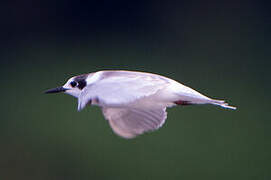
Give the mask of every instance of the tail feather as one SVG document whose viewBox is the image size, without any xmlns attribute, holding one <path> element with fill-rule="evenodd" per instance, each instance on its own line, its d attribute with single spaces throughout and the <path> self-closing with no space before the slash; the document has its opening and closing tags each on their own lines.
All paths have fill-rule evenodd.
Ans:
<svg viewBox="0 0 271 180">
<path fill-rule="evenodd" d="M 236 110 L 237 108 L 233 106 L 228 105 L 228 103 L 227 103 L 223 100 L 213 100 L 213 99 L 208 103 L 215 105 L 228 109 L 231 109 Z"/>
</svg>

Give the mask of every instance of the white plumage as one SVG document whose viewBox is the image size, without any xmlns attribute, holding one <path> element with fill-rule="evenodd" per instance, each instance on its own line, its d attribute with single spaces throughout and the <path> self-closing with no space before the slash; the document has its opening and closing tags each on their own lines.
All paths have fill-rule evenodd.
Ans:
<svg viewBox="0 0 271 180">
<path fill-rule="evenodd" d="M 87 104 L 99 105 L 102 109 L 105 117 L 116 134 L 125 138 L 132 138 L 145 132 L 155 130 L 162 126 L 167 116 L 166 108 L 176 105 L 209 104 L 217 105 L 224 108 L 235 109 L 237 108 L 230 106 L 222 100 L 215 100 L 203 95 L 196 91 L 173 80 L 162 76 L 150 73 L 127 71 L 99 71 L 99 72 L 81 75 L 70 78 L 64 86 L 60 87 L 66 93 L 74 96 L 78 98 L 78 110 L 82 110 Z M 59 92 L 59 90 L 54 89 L 46 92 L 48 93 Z"/>
</svg>

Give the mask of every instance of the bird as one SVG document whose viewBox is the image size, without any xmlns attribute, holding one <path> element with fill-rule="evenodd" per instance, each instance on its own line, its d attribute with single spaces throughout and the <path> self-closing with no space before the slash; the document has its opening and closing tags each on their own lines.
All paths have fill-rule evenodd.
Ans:
<svg viewBox="0 0 271 180">
<path fill-rule="evenodd" d="M 109 123 L 114 132 L 119 136 L 127 139 L 131 139 L 146 132 L 154 131 L 163 126 L 167 117 L 166 109 L 169 107 L 178 106 L 194 105 L 209 104 L 219 106 L 223 108 L 235 110 L 237 108 L 229 105 L 223 100 L 219 100 L 210 98 L 174 80 L 158 74 L 144 72 L 121 70 L 105 70 L 92 73 L 84 74 L 72 77 L 62 86 L 44 91 L 49 94 L 63 92 L 77 98 L 78 100 L 78 111 L 80 111 L 88 105 L 95 105 L 100 107 L 105 118 Z"/>
</svg>

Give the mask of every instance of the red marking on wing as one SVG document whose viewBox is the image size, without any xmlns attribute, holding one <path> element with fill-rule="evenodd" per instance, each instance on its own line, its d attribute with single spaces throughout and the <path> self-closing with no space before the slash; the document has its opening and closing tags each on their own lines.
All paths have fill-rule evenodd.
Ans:
<svg viewBox="0 0 271 180">
<path fill-rule="evenodd" d="M 180 100 L 179 101 L 175 101 L 173 102 L 177 105 L 191 105 L 192 103 L 188 101 L 184 101 Z"/>
</svg>

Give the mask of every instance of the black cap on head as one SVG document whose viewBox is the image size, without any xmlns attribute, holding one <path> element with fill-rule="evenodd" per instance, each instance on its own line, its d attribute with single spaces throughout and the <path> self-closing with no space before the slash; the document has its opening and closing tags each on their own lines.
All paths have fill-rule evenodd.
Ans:
<svg viewBox="0 0 271 180">
<path fill-rule="evenodd" d="M 74 81 L 78 83 L 78 86 L 77 87 L 82 90 L 87 84 L 86 79 L 88 76 L 88 74 L 81 74 L 83 75 L 76 76 L 74 79 Z"/>
</svg>

